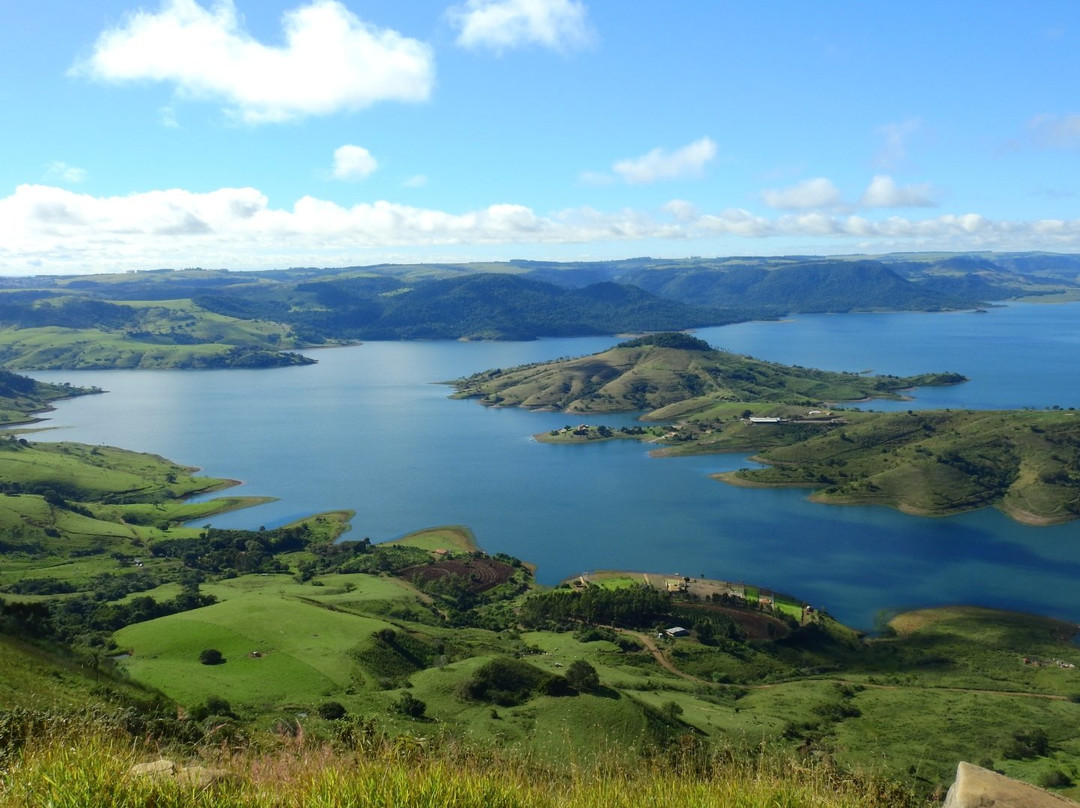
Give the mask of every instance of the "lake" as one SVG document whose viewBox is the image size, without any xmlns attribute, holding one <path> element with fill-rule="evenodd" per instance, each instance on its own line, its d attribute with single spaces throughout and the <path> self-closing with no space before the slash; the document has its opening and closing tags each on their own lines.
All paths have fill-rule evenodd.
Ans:
<svg viewBox="0 0 1080 808">
<path fill-rule="evenodd" d="M 212 518 L 216 527 L 272 527 L 318 511 L 355 509 L 351 537 L 384 540 L 433 524 L 468 524 L 488 552 L 506 552 L 537 564 L 539 580 L 548 584 L 585 571 L 614 568 L 742 580 L 802 597 L 851 625 L 870 629 L 881 612 L 921 606 L 967 603 L 1036 612 L 1080 622 L 1080 523 L 1040 528 L 1021 526 L 993 509 L 938 520 L 909 516 L 882 507 L 841 507 L 808 503 L 805 490 L 731 488 L 707 475 L 748 465 L 743 455 L 651 459 L 647 447 L 630 440 L 563 447 L 539 443 L 529 436 L 572 422 L 629 423 L 633 416 L 594 417 L 484 408 L 475 402 L 449 400 L 450 388 L 434 383 L 485 369 L 595 352 L 617 343 L 617 338 L 547 339 L 528 343 L 386 342 L 309 352 L 319 364 L 270 370 L 37 372 L 35 378 L 100 386 L 110 393 L 61 402 L 38 439 L 107 444 L 160 454 L 212 474 L 244 481 L 229 493 L 278 497 L 277 502 Z M 916 391 L 912 402 L 872 402 L 872 409 L 1080 407 L 1080 304 L 1040 305 L 1017 304 L 986 312 L 818 315 L 698 330 L 697 334 L 715 346 L 773 361 L 816 367 L 904 375 L 930 371 L 956 371 L 971 377 L 965 385 Z"/>
</svg>

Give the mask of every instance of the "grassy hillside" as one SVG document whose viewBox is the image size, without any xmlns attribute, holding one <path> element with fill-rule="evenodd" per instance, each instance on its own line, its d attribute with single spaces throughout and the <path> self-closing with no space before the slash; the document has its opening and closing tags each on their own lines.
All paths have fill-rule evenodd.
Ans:
<svg viewBox="0 0 1080 808">
<path fill-rule="evenodd" d="M 102 804 L 167 808 L 266 808 L 283 805 L 308 805 L 329 808 L 389 806 L 541 808 L 623 808 L 672 802 L 709 808 L 783 806 L 790 808 L 907 808 L 921 803 L 905 789 L 877 777 L 852 777 L 824 764 L 807 764 L 782 755 L 709 755 L 691 748 L 633 764 L 547 766 L 511 750 L 442 742 L 429 738 L 404 740 L 361 734 L 357 749 L 345 742 L 321 743 L 304 738 L 266 738 L 258 748 L 242 748 L 228 755 L 208 748 L 197 760 L 180 757 L 181 777 L 132 777 L 132 766 L 156 759 L 161 753 L 133 732 L 84 721 L 81 726 L 54 728 L 30 741 L 17 761 L 0 776 L 0 800 L 12 808 L 46 805 L 68 808 Z"/>
<path fill-rule="evenodd" d="M 799 440 L 765 449 L 756 457 L 770 466 L 764 469 L 747 469 L 719 476 L 727 481 L 758 485 L 804 485 L 815 489 L 814 498 L 822 502 L 890 505 L 911 513 L 939 515 L 993 505 L 1019 521 L 1032 524 L 1048 524 L 1080 518 L 1080 416 L 1071 411 L 923 411 L 911 413 L 845 413 L 842 421 L 815 428 L 819 434 L 807 437 L 804 425 L 741 425 L 742 440 L 749 440 L 748 432 L 781 440 L 786 431 Z M 696 450 L 722 447 L 723 432 L 715 432 L 695 445 Z"/>
<path fill-rule="evenodd" d="M 178 523 L 261 501 L 256 498 L 225 498 L 198 504 L 187 503 L 185 498 L 231 485 L 229 480 L 195 477 L 192 470 L 155 456 L 106 447 L 94 447 L 71 443 L 33 443 L 11 436 L 0 439 L 0 489 L 5 495 L 0 501 L 0 548 L 10 555 L 0 558 L 0 569 L 15 562 L 20 554 L 32 559 L 79 546 L 89 555 L 115 550 L 131 555 L 139 543 L 165 534 Z"/>
<path fill-rule="evenodd" d="M 419 749 L 438 742 L 494 750 L 566 776 L 566 763 L 639 768 L 654 756 L 692 752 L 703 760 L 718 750 L 751 750 L 764 743 L 774 756 L 828 759 L 841 779 L 872 772 L 926 794 L 948 783 L 957 760 L 973 760 L 1035 783 L 1056 771 L 1075 779 L 1080 761 L 1075 672 L 1080 652 L 1069 640 L 1076 627 L 1058 621 L 972 609 L 931 610 L 898 616 L 882 638 L 867 641 L 822 616 L 786 626 L 774 639 L 751 639 L 744 633 L 764 619 L 777 619 L 767 606 L 740 598 L 705 603 L 675 595 L 664 608 L 669 620 L 696 627 L 689 638 L 660 640 L 629 616 L 612 628 L 608 618 L 569 626 L 482 628 L 483 619 L 515 603 L 534 621 L 533 597 L 584 599 L 588 593 L 566 591 L 487 602 L 470 620 L 447 621 L 440 603 L 403 580 L 374 575 L 329 573 L 299 583 L 293 575 L 248 575 L 203 585 L 217 603 L 127 626 L 115 638 L 127 655 L 120 664 L 132 680 L 150 685 L 188 709 L 184 733 L 205 733 L 211 747 L 223 731 L 244 739 L 272 727 L 300 725 L 311 742 L 344 738 L 425 738 Z M 594 683 L 567 689 L 570 672 L 581 666 L 595 673 Z M 704 619 L 729 626 L 729 636 L 705 635 Z M 199 660 L 207 647 L 222 651 L 223 662 L 209 665 Z M 728 751 L 716 760 L 749 762 L 752 756 Z M 480 681 L 499 682 L 498 689 L 477 696 Z M 631 593 L 635 584 L 606 583 L 614 590 Z"/>
<path fill-rule="evenodd" d="M 0 424 L 10 425 L 33 420 L 33 415 L 49 408 L 51 402 L 61 399 L 100 392 L 97 388 L 85 388 L 75 387 L 69 384 L 53 384 L 40 382 L 7 370 L 0 369 Z"/>
<path fill-rule="evenodd" d="M 730 402 L 775 402 L 812 404 L 824 401 L 858 400 L 872 397 L 901 398 L 899 391 L 915 386 L 956 383 L 965 379 L 957 374 L 928 374 L 916 377 L 875 376 L 853 373 L 838 373 L 778 364 L 714 349 L 703 341 L 681 334 L 660 334 L 624 342 L 607 351 L 585 357 L 482 372 L 454 382 L 457 397 L 470 397 L 490 406 L 516 406 L 577 412 L 656 411 L 677 403 L 682 417 Z"/>
<path fill-rule="evenodd" d="M 304 357 L 281 350 L 304 345 L 288 326 L 274 323 L 247 321 L 210 312 L 186 300 L 107 302 L 79 294 L 44 292 L 8 292 L 0 295 L 0 364 L 15 369 L 189 368 L 246 367 L 270 367 L 311 362 Z"/>
</svg>

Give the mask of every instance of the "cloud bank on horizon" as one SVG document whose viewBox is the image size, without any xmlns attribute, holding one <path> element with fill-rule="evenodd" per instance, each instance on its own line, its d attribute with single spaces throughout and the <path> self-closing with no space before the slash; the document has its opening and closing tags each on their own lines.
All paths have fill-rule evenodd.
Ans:
<svg viewBox="0 0 1080 808">
<path fill-rule="evenodd" d="M 128 0 L 87 2 L 57 30 L 58 0 L 0 11 L 0 103 L 11 119 L 0 130 L 0 274 L 122 271 L 163 266 L 271 267 L 511 258 L 596 259 L 650 255 L 882 252 L 904 250 L 1080 250 L 1080 117 L 1074 99 L 1080 8 L 1065 0 L 972 23 L 967 2 L 935 10 L 850 8 L 844 18 L 817 14 L 792 0 L 770 10 L 707 4 L 672 9 L 633 0 L 611 5 L 572 0 L 488 0 L 393 2 L 166 0 L 147 10 Z M 978 66 L 979 78 L 956 93 L 959 64 Z"/>
</svg>

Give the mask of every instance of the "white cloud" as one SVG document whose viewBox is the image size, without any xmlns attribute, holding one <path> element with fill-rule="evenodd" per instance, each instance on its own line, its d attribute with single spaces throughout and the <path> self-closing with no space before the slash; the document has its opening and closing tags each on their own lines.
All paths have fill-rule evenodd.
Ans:
<svg viewBox="0 0 1080 808">
<path fill-rule="evenodd" d="M 825 178 L 814 178 L 783 189 L 767 189 L 761 192 L 761 197 L 765 204 L 772 208 L 786 210 L 815 209 L 831 209 L 841 207 L 843 203 L 840 192 L 832 182 Z"/>
<path fill-rule="evenodd" d="M 324 115 L 343 110 L 356 110 L 384 100 L 421 101 L 428 98 L 433 83 L 434 63 L 431 49 L 424 43 L 362 21 L 337 0 L 317 0 L 283 14 L 284 46 L 261 44 L 244 31 L 232 0 L 220 0 L 209 10 L 193 0 L 164 0 L 159 12 L 135 11 L 120 26 L 102 32 L 89 57 L 72 68 L 72 73 L 114 83 L 145 80 L 175 83 L 179 97 L 215 99 L 225 103 L 231 113 L 248 123 L 280 122 L 312 115 Z"/>
<path fill-rule="evenodd" d="M 661 208 L 670 214 L 679 221 L 691 221 L 698 218 L 699 214 L 697 208 L 691 203 L 685 200 L 676 199 L 670 201 Z"/>
<path fill-rule="evenodd" d="M 1062 116 L 1052 115 L 1038 115 L 1029 122 L 1028 127 L 1032 134 L 1036 144 L 1043 147 L 1069 150 L 1080 149 L 1080 113 Z"/>
<path fill-rule="evenodd" d="M 500 54 L 508 50 L 527 45 L 537 45 L 560 51 L 566 51 L 585 46 L 592 40 L 593 34 L 587 19 L 586 6 L 579 0 L 468 0 L 462 5 L 452 7 L 448 12 L 449 18 L 460 30 L 456 43 L 467 48 L 486 48 Z"/>
<path fill-rule="evenodd" d="M 770 218 L 737 208 L 701 213 L 687 201 L 673 200 L 657 211 L 573 209 L 545 215 L 519 204 L 500 204 L 458 213 L 378 201 L 348 207 L 305 195 L 288 208 L 272 208 L 266 196 L 255 188 L 224 188 L 204 193 L 173 189 L 102 198 L 52 186 L 22 185 L 0 202 L 0 273 L 15 274 L 100 272 L 163 266 L 222 266 L 234 269 L 346 265 L 387 260 L 390 251 L 405 249 L 413 256 L 438 255 L 450 248 L 466 255 L 505 245 L 520 255 L 532 244 L 536 255 L 550 254 L 553 245 L 628 245 L 619 249 L 638 252 L 637 242 L 707 241 L 718 252 L 733 239 L 754 239 L 779 251 L 792 241 L 821 244 L 821 252 L 913 250 L 1080 250 L 1080 220 L 995 221 L 975 213 L 944 215 L 924 220 L 893 216 L 880 219 L 803 210 Z"/>
<path fill-rule="evenodd" d="M 46 178 L 50 179 L 63 181 L 69 183 L 80 183 L 86 180 L 87 173 L 85 169 L 72 166 L 62 161 L 54 160 L 46 164 L 45 173 Z"/>
<path fill-rule="evenodd" d="M 350 180 L 362 180 L 374 172 L 378 167 L 377 161 L 366 148 L 347 144 L 335 149 L 332 175 L 335 179 Z"/>
<path fill-rule="evenodd" d="M 932 207 L 936 205 L 933 188 L 930 184 L 925 183 L 902 186 L 897 186 L 893 178 L 887 175 L 875 175 L 860 200 L 861 206 L 871 208 L 902 207 Z"/>
<path fill-rule="evenodd" d="M 899 165 L 907 158 L 908 140 L 922 128 L 922 122 L 918 119 L 908 119 L 900 122 L 893 122 L 883 125 L 877 129 L 877 133 L 882 137 L 883 143 L 875 159 L 875 164 L 886 169 L 892 169 Z"/>
<path fill-rule="evenodd" d="M 669 153 L 659 147 L 640 157 L 622 160 L 614 164 L 613 171 L 626 182 L 632 184 L 645 184 L 660 181 L 701 176 L 705 166 L 716 157 L 717 145 L 708 137 L 703 137 L 698 140 Z"/>
<path fill-rule="evenodd" d="M 418 188 L 425 187 L 428 183 L 428 177 L 423 174 L 417 174 L 406 179 L 403 183 L 403 187 L 414 188 Z"/>
</svg>

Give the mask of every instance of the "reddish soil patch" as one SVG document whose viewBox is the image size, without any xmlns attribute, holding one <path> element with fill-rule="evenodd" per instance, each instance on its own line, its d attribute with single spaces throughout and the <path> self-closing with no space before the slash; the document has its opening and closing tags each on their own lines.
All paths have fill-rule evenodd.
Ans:
<svg viewBox="0 0 1080 808">
<path fill-rule="evenodd" d="M 697 609 L 708 612 L 721 613 L 731 618 L 740 628 L 744 633 L 746 639 L 754 640 L 779 639 L 787 636 L 790 632 L 790 628 L 785 622 L 767 614 L 755 610 L 734 608 L 718 605 L 694 603 L 679 603 L 684 608 Z"/>
<path fill-rule="evenodd" d="M 515 569 L 509 564 L 489 558 L 469 558 L 467 559 L 450 559 L 428 564 L 415 565 L 400 570 L 398 575 L 405 580 L 410 581 L 430 582 L 450 576 L 456 576 L 468 583 L 471 591 L 482 592 L 495 587 L 511 578 Z"/>
</svg>

